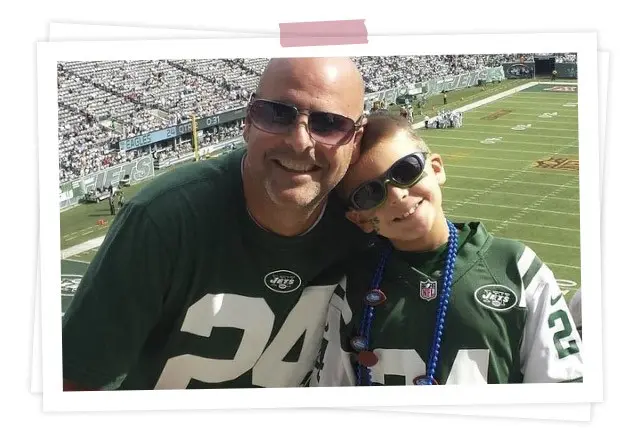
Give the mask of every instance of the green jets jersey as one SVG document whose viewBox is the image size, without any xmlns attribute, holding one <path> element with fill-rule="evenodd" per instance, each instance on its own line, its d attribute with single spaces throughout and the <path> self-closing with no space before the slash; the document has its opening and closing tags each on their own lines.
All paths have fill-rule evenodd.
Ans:
<svg viewBox="0 0 640 440">
<path fill-rule="evenodd" d="M 321 342 L 328 304 L 339 278 L 321 273 L 351 252 L 364 235 L 346 219 L 340 205 L 330 200 L 320 221 L 307 233 L 296 237 L 277 236 L 260 228 L 246 211 L 241 175 L 241 162 L 244 151 L 238 150 L 221 159 L 202 161 L 168 173 L 145 187 L 119 212 L 104 241 L 82 280 L 63 320 L 63 371 L 65 379 L 91 388 L 158 389 L 274 387 L 297 386 L 310 374 Z"/>
<path fill-rule="evenodd" d="M 501 384 L 505 383 L 582 381 L 583 371 L 580 337 L 552 272 L 530 248 L 519 242 L 491 236 L 481 223 L 456 224 L 459 231 L 458 253 L 435 378 L 438 384 Z M 374 318 L 370 329 L 369 348 L 377 357 L 377 363 L 370 368 L 373 385 L 413 385 L 415 378 L 426 375 L 440 298 L 447 244 L 433 252 L 407 252 L 393 251 L 387 262 L 380 287 L 387 300 L 374 308 Z M 360 331 L 365 295 L 371 290 L 372 280 L 380 258 L 380 246 L 373 246 L 349 264 L 346 277 L 336 289 L 328 315 L 322 347 L 309 386 L 340 386 L 357 384 L 355 353 L 352 340 Z"/>
</svg>

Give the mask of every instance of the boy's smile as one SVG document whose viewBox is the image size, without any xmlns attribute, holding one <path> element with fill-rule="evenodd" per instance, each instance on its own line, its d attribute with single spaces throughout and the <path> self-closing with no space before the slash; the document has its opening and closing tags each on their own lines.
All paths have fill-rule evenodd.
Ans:
<svg viewBox="0 0 640 440">
<path fill-rule="evenodd" d="M 389 170 L 402 159 L 418 153 L 424 158 L 424 165 L 421 176 L 412 186 L 406 187 L 387 181 L 385 184 L 386 198 L 382 204 L 372 209 L 350 209 L 346 216 L 366 233 L 373 231 L 391 240 L 398 249 L 411 250 L 428 250 L 432 243 L 440 243 L 448 234 L 442 208 L 442 195 L 440 187 L 445 181 L 444 169 L 439 155 L 430 153 L 426 154 L 422 150 L 425 146 L 418 145 L 415 138 L 405 131 L 398 129 L 395 133 L 391 133 L 363 152 L 358 162 L 351 167 L 343 181 L 341 193 L 348 197 L 363 184 L 384 175 L 390 176 Z M 371 189 L 371 194 L 365 193 L 364 199 L 382 197 L 379 186 Z"/>
<path fill-rule="evenodd" d="M 406 220 L 412 216 L 418 209 L 422 204 L 424 201 L 424 199 L 421 199 L 418 203 L 414 204 L 410 209 L 401 215 L 393 219 L 393 222 L 401 222 Z"/>
</svg>

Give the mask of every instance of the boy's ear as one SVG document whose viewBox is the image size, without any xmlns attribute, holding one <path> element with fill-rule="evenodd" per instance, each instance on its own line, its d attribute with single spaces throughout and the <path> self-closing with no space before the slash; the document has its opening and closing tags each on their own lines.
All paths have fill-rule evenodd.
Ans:
<svg viewBox="0 0 640 440">
<path fill-rule="evenodd" d="M 368 234 L 374 231 L 373 226 L 369 220 L 359 212 L 350 208 L 345 215 L 347 218 L 349 220 L 360 228 L 364 232 Z"/>
<path fill-rule="evenodd" d="M 428 162 L 429 162 L 433 170 L 437 180 L 438 184 L 442 186 L 446 181 L 446 175 L 442 159 L 439 154 L 431 153 L 428 158 Z"/>
</svg>

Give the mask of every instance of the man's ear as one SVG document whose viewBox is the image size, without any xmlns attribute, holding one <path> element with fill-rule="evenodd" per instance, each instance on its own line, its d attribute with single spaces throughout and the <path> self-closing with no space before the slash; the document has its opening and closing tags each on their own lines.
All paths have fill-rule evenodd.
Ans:
<svg viewBox="0 0 640 440">
<path fill-rule="evenodd" d="M 245 142 L 248 142 L 249 131 L 251 124 L 252 126 L 249 109 L 254 97 L 254 94 L 252 94 L 248 103 L 245 110 L 245 122 L 242 135 Z"/>
<path fill-rule="evenodd" d="M 245 124 L 243 128 L 242 135 L 245 142 L 246 143 L 248 143 L 249 133 L 249 131 L 251 127 L 251 121 L 248 115 L 247 116 L 245 119 Z"/>
<path fill-rule="evenodd" d="M 433 171 L 436 177 L 438 183 L 441 187 L 446 181 L 446 175 L 443 163 L 442 158 L 439 154 L 431 153 L 428 158 L 428 164 L 430 164 Z"/>
<path fill-rule="evenodd" d="M 357 129 L 354 135 L 354 145 L 353 152 L 351 158 L 350 165 L 356 164 L 360 157 L 361 145 L 364 129 L 365 124 L 366 126 L 367 120 L 364 116 L 361 123 L 363 125 Z"/>
<path fill-rule="evenodd" d="M 346 218 L 357 226 L 364 232 L 368 234 L 374 231 L 373 226 L 370 221 L 366 218 L 359 212 L 352 209 L 350 209 L 345 214 Z"/>
</svg>

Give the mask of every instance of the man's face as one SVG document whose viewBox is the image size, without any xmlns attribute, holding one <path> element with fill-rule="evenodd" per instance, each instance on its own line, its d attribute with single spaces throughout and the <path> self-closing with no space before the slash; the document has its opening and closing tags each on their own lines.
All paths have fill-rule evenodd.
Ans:
<svg viewBox="0 0 640 440">
<path fill-rule="evenodd" d="M 300 114 L 288 132 L 283 134 L 271 134 L 257 128 L 248 116 L 243 134 L 247 143 L 246 165 L 250 171 L 248 178 L 261 182 L 272 202 L 281 206 L 304 208 L 320 201 L 339 183 L 353 160 L 357 159 L 357 148 L 362 132 L 361 128 L 344 144 L 339 146 L 327 145 L 313 139 L 308 132 L 308 116 Z M 357 121 L 361 114 L 363 105 L 363 91 L 357 71 L 351 71 L 349 65 L 343 61 L 335 61 L 309 58 L 276 62 L 265 71 L 258 92 L 258 98 L 294 105 L 302 112 L 315 111 L 335 113 Z"/>
</svg>

